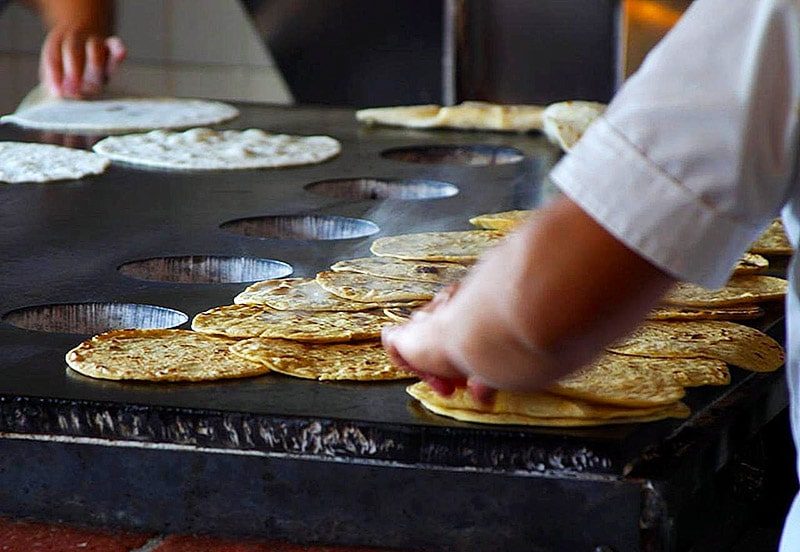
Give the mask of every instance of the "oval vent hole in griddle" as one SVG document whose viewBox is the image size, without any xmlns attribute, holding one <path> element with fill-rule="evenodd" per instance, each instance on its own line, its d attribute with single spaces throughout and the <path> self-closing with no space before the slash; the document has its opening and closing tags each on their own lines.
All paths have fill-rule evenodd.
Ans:
<svg viewBox="0 0 800 552">
<path fill-rule="evenodd" d="M 520 162 L 525 158 L 524 154 L 515 148 L 499 146 L 483 145 L 473 145 L 469 146 L 457 145 L 432 145 L 430 146 L 414 146 L 390 149 L 384 151 L 380 154 L 386 158 L 399 161 L 423 164 L 447 164 L 473 166 L 486 166 L 510 164 Z"/>
<path fill-rule="evenodd" d="M 293 272 L 291 265 L 277 260 L 253 257 L 205 256 L 195 255 L 151 258 L 128 262 L 119 267 L 119 272 L 126 276 L 143 280 L 173 283 L 207 284 L 228 283 L 243 283 L 285 277 Z"/>
<path fill-rule="evenodd" d="M 2 319 L 14 326 L 25 329 L 53 333 L 96 334 L 116 329 L 135 328 L 171 328 L 179 326 L 188 321 L 188 316 L 180 311 L 158 306 L 124 303 L 64 303 L 27 307 L 10 311 Z"/>
<path fill-rule="evenodd" d="M 456 195 L 459 191 L 455 185 L 445 182 L 423 179 L 395 179 L 357 178 L 355 179 L 339 179 L 316 182 L 306 185 L 305 189 L 313 193 L 330 197 L 357 200 L 388 199 L 415 200 L 444 198 Z"/>
<path fill-rule="evenodd" d="M 350 239 L 366 237 L 377 233 L 380 229 L 375 223 L 361 219 L 345 217 L 322 215 L 285 215 L 283 216 L 272 216 L 256 217 L 234 220 L 222 224 L 221 228 L 228 231 L 250 237 L 281 239 L 318 240 L 329 240 Z"/>
</svg>

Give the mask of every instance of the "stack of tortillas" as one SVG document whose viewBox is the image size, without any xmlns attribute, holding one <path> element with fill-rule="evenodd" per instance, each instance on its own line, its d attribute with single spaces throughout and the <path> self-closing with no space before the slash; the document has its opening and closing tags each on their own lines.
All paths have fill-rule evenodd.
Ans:
<svg viewBox="0 0 800 552">
<path fill-rule="evenodd" d="M 748 253 L 741 258 L 728 285 L 720 290 L 707 290 L 683 283 L 665 298 L 664 305 L 651 314 L 651 318 L 669 320 L 648 322 L 627 338 L 615 344 L 590 367 L 560 382 L 546 392 L 527 394 L 501 391 L 492 407 L 476 403 L 466 391 L 460 390 L 448 397 L 439 396 L 426 384 L 421 382 L 408 386 L 408 392 L 430 411 L 460 420 L 485 423 L 551 426 L 580 426 L 655 420 L 688 415 L 688 409 L 680 401 L 684 388 L 702 385 L 724 385 L 730 382 L 729 366 L 760 372 L 776 370 L 784 363 L 783 349 L 775 340 L 758 330 L 728 320 L 755 318 L 765 314 L 759 303 L 782 299 L 786 292 L 786 280 L 759 274 L 769 267 L 767 260 L 759 255 Z M 516 210 L 478 215 L 469 220 L 474 226 L 502 234 L 514 230 L 521 222 L 536 214 L 534 210 Z M 400 307 L 386 310 L 388 315 L 399 320 L 407 319 L 413 309 Z"/>
<path fill-rule="evenodd" d="M 476 402 L 463 388 L 446 397 L 439 395 L 423 382 L 407 387 L 407 392 L 431 412 L 465 421 L 499 424 L 512 424 L 546 426 L 583 426 L 650 421 L 671 417 L 686 417 L 691 412 L 681 401 L 687 387 L 706 385 L 727 385 L 730 380 L 729 365 L 752 371 L 765 372 L 776 370 L 784 364 L 784 352 L 779 343 L 759 330 L 739 324 L 723 321 L 700 321 L 696 322 L 647 322 L 632 334 L 609 347 L 607 352 L 586 368 L 558 382 L 546 391 L 534 393 L 499 392 L 493 404 L 489 406 Z"/>
</svg>

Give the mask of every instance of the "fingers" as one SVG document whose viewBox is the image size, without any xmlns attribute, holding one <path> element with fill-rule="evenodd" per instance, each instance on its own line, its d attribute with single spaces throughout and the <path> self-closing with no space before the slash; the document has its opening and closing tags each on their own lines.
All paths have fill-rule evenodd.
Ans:
<svg viewBox="0 0 800 552">
<path fill-rule="evenodd" d="M 114 36 L 106 38 L 105 45 L 108 51 L 108 54 L 106 66 L 106 76 L 107 78 L 114 74 L 119 66 L 127 56 L 127 49 L 122 40 L 119 37 Z"/>
<path fill-rule="evenodd" d="M 59 97 L 78 99 L 96 95 L 101 93 L 111 74 L 116 70 L 127 54 L 127 49 L 119 38 L 87 34 L 77 31 L 54 29 L 48 36 L 43 45 L 40 62 L 40 79 L 50 94 Z"/>
<path fill-rule="evenodd" d="M 99 94 L 102 90 L 106 80 L 106 68 L 108 61 L 109 54 L 104 40 L 97 37 L 89 37 L 85 45 L 85 64 L 83 68 L 83 80 L 80 87 L 80 94 L 86 96 L 95 95 Z"/>
<path fill-rule="evenodd" d="M 69 34 L 66 35 L 62 44 L 63 77 L 62 86 L 62 95 L 66 97 L 75 98 L 79 98 L 83 97 L 83 79 L 85 71 L 87 58 L 87 50 L 89 46 L 89 37 L 77 36 Z"/>
<path fill-rule="evenodd" d="M 56 97 L 62 97 L 63 66 L 62 57 L 62 38 L 58 32 L 54 31 L 48 35 L 43 44 L 40 56 L 40 64 L 39 68 L 40 80 L 49 94 Z"/>
</svg>

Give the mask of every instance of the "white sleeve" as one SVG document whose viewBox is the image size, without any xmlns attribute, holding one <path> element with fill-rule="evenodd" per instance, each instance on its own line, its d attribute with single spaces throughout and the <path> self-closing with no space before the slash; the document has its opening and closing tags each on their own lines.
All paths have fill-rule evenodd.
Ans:
<svg viewBox="0 0 800 552">
<path fill-rule="evenodd" d="M 550 177 L 564 192 L 621 241 L 675 277 L 714 288 L 725 283 L 732 266 L 770 218 L 776 216 L 790 192 L 795 171 L 800 64 L 799 0 L 696 0 L 675 27 L 648 56 L 639 71 L 626 82 L 603 117 L 594 123 L 575 147 L 553 170 Z"/>
</svg>

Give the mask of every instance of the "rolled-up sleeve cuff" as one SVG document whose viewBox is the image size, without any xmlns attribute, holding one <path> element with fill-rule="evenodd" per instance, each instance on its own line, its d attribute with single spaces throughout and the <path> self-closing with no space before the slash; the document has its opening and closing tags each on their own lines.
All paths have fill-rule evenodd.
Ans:
<svg viewBox="0 0 800 552">
<path fill-rule="evenodd" d="M 702 200 L 692 189 L 664 172 L 618 132 L 602 117 L 594 123 L 572 151 L 559 162 L 550 175 L 554 183 L 603 227 L 627 246 L 675 278 L 711 288 L 721 287 L 729 276 L 732 268 L 752 239 L 754 229 L 739 223 Z"/>
</svg>

